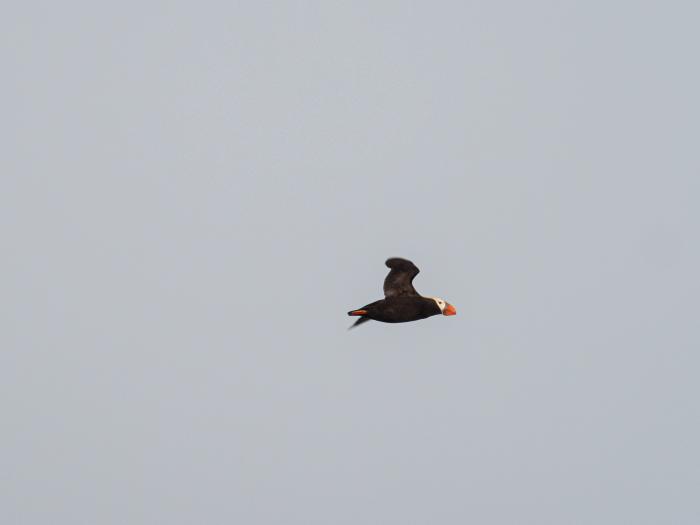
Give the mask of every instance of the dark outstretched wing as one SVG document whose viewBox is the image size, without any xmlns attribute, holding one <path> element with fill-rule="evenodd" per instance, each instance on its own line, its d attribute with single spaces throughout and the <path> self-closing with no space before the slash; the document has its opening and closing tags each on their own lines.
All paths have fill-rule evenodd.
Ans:
<svg viewBox="0 0 700 525">
<path fill-rule="evenodd" d="M 391 269 L 384 282 L 384 289 L 385 297 L 412 296 L 417 296 L 419 295 L 413 287 L 412 282 L 415 277 L 419 272 L 419 269 L 410 261 L 400 258 L 389 258 L 385 264 Z"/>
</svg>

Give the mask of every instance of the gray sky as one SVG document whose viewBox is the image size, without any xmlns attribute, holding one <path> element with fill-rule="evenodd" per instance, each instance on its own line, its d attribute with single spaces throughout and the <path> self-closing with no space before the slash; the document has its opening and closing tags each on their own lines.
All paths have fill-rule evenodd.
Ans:
<svg viewBox="0 0 700 525">
<path fill-rule="evenodd" d="M 7 524 L 529 524 L 697 524 L 700 520 L 698 272 L 700 88 L 697 2 L 507 2 L 237 2 L 197 4 L 190 2 L 13 2 L 0 20 L 3 64 L 0 226 L 2 230 L 0 364 L 0 522 Z M 421 293 L 441 296 L 458 307 L 458 316 L 404 325 L 369 323 L 349 333 L 347 311 L 380 298 L 386 257 L 409 257 L 423 270 L 414 283 Z"/>
</svg>

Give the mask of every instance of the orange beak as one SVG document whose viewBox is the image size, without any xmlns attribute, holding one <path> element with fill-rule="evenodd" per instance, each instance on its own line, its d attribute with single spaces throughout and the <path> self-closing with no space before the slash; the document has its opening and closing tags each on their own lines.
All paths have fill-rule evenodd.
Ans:
<svg viewBox="0 0 700 525">
<path fill-rule="evenodd" d="M 448 303 L 445 307 L 443 313 L 443 315 L 448 316 L 456 315 L 456 310 L 454 306 Z"/>
</svg>

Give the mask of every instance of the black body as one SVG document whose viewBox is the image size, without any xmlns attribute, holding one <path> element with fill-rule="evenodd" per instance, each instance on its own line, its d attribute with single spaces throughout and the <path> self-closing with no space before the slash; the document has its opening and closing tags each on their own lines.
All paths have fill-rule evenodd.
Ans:
<svg viewBox="0 0 700 525">
<path fill-rule="evenodd" d="M 398 297 L 391 297 L 374 302 L 360 309 L 368 312 L 363 317 L 374 320 L 389 323 L 395 323 L 408 322 L 427 318 L 442 313 L 436 302 L 432 299 L 419 296 L 400 296 Z"/>
<path fill-rule="evenodd" d="M 409 260 L 398 258 L 389 258 L 385 264 L 391 269 L 384 282 L 385 299 L 371 303 L 359 309 L 347 313 L 351 316 L 361 316 L 352 326 L 356 326 L 371 319 L 388 323 L 398 323 L 414 321 L 427 318 L 442 313 L 440 308 L 433 299 L 420 296 L 411 283 L 420 270 Z"/>
</svg>

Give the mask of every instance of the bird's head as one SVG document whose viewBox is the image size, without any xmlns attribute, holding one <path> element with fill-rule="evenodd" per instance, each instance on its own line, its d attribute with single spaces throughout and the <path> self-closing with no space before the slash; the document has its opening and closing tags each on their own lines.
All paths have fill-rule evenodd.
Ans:
<svg viewBox="0 0 700 525">
<path fill-rule="evenodd" d="M 454 306 L 448 303 L 442 299 L 437 297 L 432 298 L 439 308 L 442 314 L 446 316 L 456 315 L 456 310 Z"/>
</svg>

